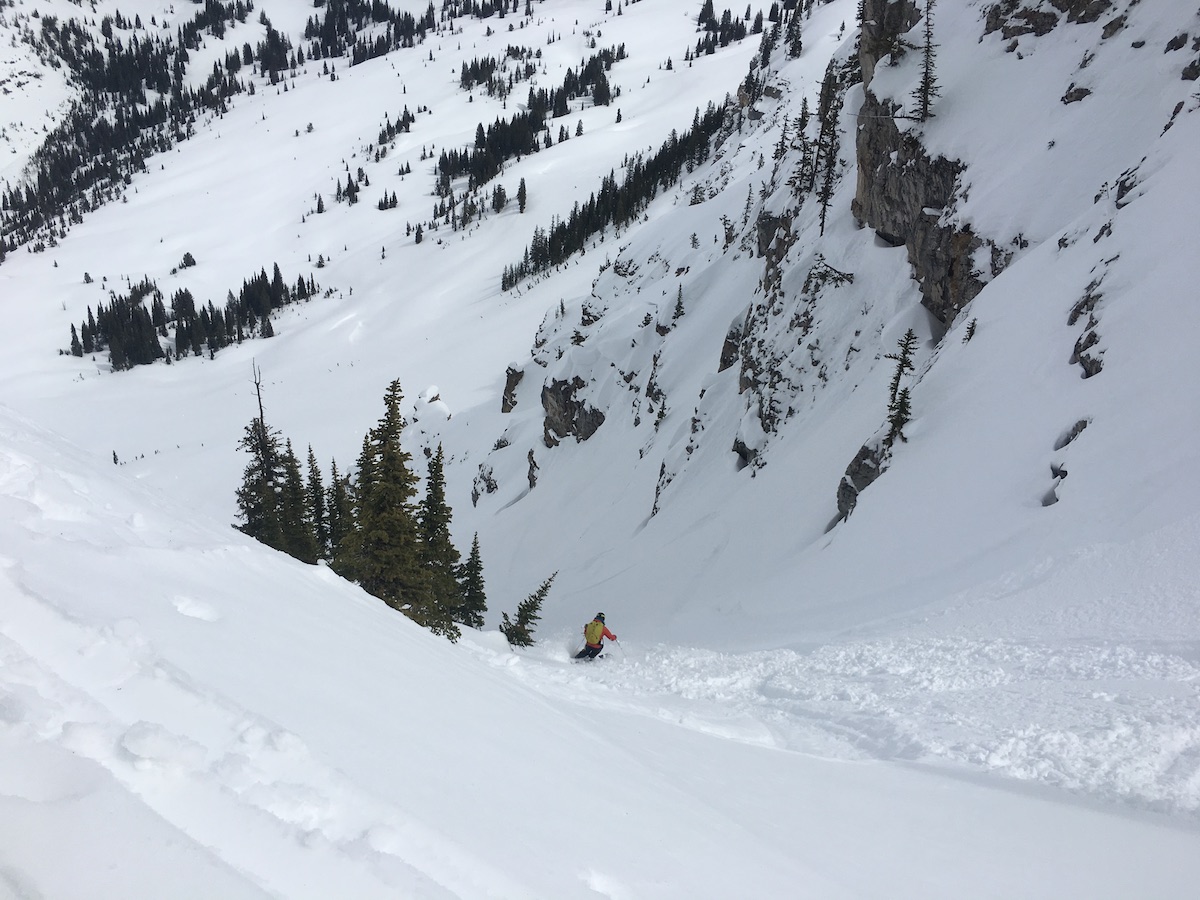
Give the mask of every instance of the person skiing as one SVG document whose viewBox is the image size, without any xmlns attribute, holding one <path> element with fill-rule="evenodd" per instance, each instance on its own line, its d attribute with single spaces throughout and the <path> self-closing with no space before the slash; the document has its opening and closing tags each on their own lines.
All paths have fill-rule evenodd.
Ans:
<svg viewBox="0 0 1200 900">
<path fill-rule="evenodd" d="M 606 636 L 609 640 L 616 641 L 617 637 L 605 626 L 605 616 L 602 612 L 596 614 L 595 618 L 584 627 L 585 646 L 575 655 L 574 659 L 593 659 L 600 655 L 603 648 L 603 640 Z"/>
</svg>

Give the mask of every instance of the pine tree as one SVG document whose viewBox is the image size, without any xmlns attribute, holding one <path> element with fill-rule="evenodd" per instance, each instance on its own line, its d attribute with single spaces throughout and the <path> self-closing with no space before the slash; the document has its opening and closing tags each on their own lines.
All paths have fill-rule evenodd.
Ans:
<svg viewBox="0 0 1200 900">
<path fill-rule="evenodd" d="M 517 195 L 519 213 L 524 213 L 526 209 L 527 199 L 527 191 L 524 177 L 520 179 Z"/>
<path fill-rule="evenodd" d="M 515 620 L 510 620 L 507 612 L 502 613 L 502 623 L 499 627 L 510 645 L 516 647 L 525 647 L 534 645 L 533 631 L 540 618 L 540 610 L 558 573 L 554 573 L 532 594 L 519 604 L 515 616 Z"/>
<path fill-rule="evenodd" d="M 330 555 L 329 526 L 327 508 L 327 495 L 317 460 L 310 443 L 307 456 L 308 474 L 305 494 L 307 507 L 319 558 L 328 559 Z"/>
<path fill-rule="evenodd" d="M 329 551 L 332 568 L 341 576 L 351 578 L 348 552 L 351 545 L 347 539 L 354 530 L 354 510 L 349 476 L 342 477 L 339 473 L 336 461 L 332 461 L 326 505 Z"/>
<path fill-rule="evenodd" d="M 417 479 L 411 468 L 411 456 L 401 445 L 400 436 L 407 423 L 399 409 L 403 397 L 399 381 L 392 381 L 385 394 L 385 414 L 365 438 L 359 462 L 355 529 L 348 538 L 351 566 L 355 578 L 364 589 L 421 624 L 436 629 L 441 624 L 432 607 L 429 578 L 422 564 L 420 531 L 413 499 L 418 494 Z"/>
<path fill-rule="evenodd" d="M 244 533 L 275 549 L 283 549 L 278 493 L 282 490 L 282 462 L 279 433 L 266 424 L 261 393 L 261 372 L 254 367 L 254 380 L 260 415 L 247 426 L 238 447 L 250 453 L 251 458 L 244 471 L 242 484 L 236 492 L 238 513 L 241 524 L 236 526 Z"/>
<path fill-rule="evenodd" d="M 817 195 L 820 208 L 819 224 L 820 228 L 819 234 L 823 236 L 825 232 L 828 211 L 832 198 L 835 185 L 836 165 L 837 160 L 835 151 L 826 154 L 824 175 Z"/>
<path fill-rule="evenodd" d="M 421 554 L 430 589 L 429 620 L 438 623 L 434 630 L 456 640 L 460 633 L 455 623 L 462 601 L 459 583 L 456 576 L 461 556 L 451 541 L 450 526 L 452 512 L 445 499 L 444 457 L 441 445 L 429 460 L 425 496 L 418 508 L 421 542 Z"/>
<path fill-rule="evenodd" d="M 291 441 L 287 440 L 282 459 L 283 482 L 279 497 L 280 527 L 284 552 L 305 563 L 314 564 L 318 558 L 318 550 L 299 462 L 293 451 Z"/>
<path fill-rule="evenodd" d="M 482 573 L 482 565 L 477 532 L 473 539 L 471 550 L 466 563 L 459 569 L 459 578 L 461 605 L 455 618 L 458 622 L 468 627 L 479 629 L 484 627 L 483 615 L 487 609 L 484 579 Z"/>
<path fill-rule="evenodd" d="M 903 442 L 908 442 L 903 432 L 903 427 L 911 420 L 911 399 L 910 388 L 904 387 L 897 394 L 890 406 L 888 419 L 889 431 L 885 441 L 886 445 L 890 447 L 898 437 Z"/>
<path fill-rule="evenodd" d="M 898 343 L 898 352 L 893 354 L 886 354 L 884 358 L 896 361 L 897 365 L 889 389 L 889 405 L 895 404 L 902 380 L 905 374 L 914 370 L 913 355 L 916 349 L 917 339 L 915 331 L 910 327 Z"/>
<path fill-rule="evenodd" d="M 789 58 L 797 58 L 801 55 L 803 47 L 802 30 L 802 18 L 796 10 L 791 16 L 788 22 L 786 33 L 787 43 L 787 54 Z"/>
<path fill-rule="evenodd" d="M 925 122 L 934 115 L 931 108 L 933 101 L 940 93 L 935 74 L 935 50 L 937 45 L 933 43 L 932 17 L 935 0 L 926 0 L 926 7 L 924 17 L 924 42 L 922 50 L 922 67 L 920 80 L 912 95 L 917 104 L 916 118 L 921 122 Z"/>
</svg>

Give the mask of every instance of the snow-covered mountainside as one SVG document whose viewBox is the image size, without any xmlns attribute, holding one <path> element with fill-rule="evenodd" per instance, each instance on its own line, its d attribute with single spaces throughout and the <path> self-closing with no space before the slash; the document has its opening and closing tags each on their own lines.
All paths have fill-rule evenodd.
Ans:
<svg viewBox="0 0 1200 900">
<path fill-rule="evenodd" d="M 176 6 L 150 0 L 0 5 L 0 896 L 1192 897 L 1200 873 L 1200 379 L 1189 357 L 1199 327 L 1200 10 L 1134 0 L 906 0 L 715 10 L 711 32 L 696 1 Z M 430 634 L 320 566 L 302 566 L 231 529 L 245 424 L 258 414 L 252 366 L 262 371 L 266 419 L 322 463 L 351 466 L 399 378 L 409 423 L 404 440 L 418 459 L 441 443 L 457 544 L 479 537 L 490 605 L 487 627 L 454 645 Z M 296 300 L 270 313 L 270 337 L 202 342 L 167 320 L 151 343 L 172 358 L 132 365 L 136 350 L 71 352 L 93 311 L 145 290 L 216 315 L 276 268 Z M 499 173 L 438 178 L 444 154 L 465 155 L 529 111 L 540 89 L 554 101 L 566 103 L 532 145 L 481 164 Z M 558 572 L 540 620 L 537 645 L 513 653 L 495 629 L 502 613 Z M 570 665 L 580 625 L 601 608 L 622 645 L 592 667 Z M 556 256 L 615 187 L 654 183 L 604 228 Z M 608 98 L 591 83 L 552 98 L 570 79 L 603 71 Z"/>
</svg>

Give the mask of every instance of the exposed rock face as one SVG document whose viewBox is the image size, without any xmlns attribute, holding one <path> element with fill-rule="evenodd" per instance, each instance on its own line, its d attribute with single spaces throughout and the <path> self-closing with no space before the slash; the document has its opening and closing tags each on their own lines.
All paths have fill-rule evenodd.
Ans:
<svg viewBox="0 0 1200 900">
<path fill-rule="evenodd" d="M 508 413 L 512 411 L 517 404 L 516 393 L 517 388 L 524 376 L 524 371 L 511 366 L 506 369 L 506 383 L 502 398 L 502 413 Z"/>
<path fill-rule="evenodd" d="M 1061 102 L 1065 105 L 1081 101 L 1092 94 L 1090 89 L 1072 84 L 1061 98 Z"/>
<path fill-rule="evenodd" d="M 1008 40 L 1027 34 L 1042 36 L 1050 32 L 1058 24 L 1059 18 L 1054 12 L 1024 8 L 1014 10 L 1016 3 L 1005 3 L 994 6 L 989 10 L 985 26 L 985 34 L 999 30 L 1004 38 Z"/>
<path fill-rule="evenodd" d="M 1000 0 L 988 9 L 985 21 L 985 35 L 999 30 L 1006 40 L 1030 33 L 1039 37 L 1048 33 L 1059 24 L 1061 14 L 1065 14 L 1067 23 L 1085 24 L 1096 21 L 1113 6 L 1112 0 L 1049 0 L 1045 3 L 1040 3 L 1036 0 Z M 1110 37 L 1123 27 L 1124 16 L 1108 24 L 1112 30 L 1105 34 L 1105 38 Z M 1058 13 L 1040 7 L 1048 5 Z"/>
<path fill-rule="evenodd" d="M 749 465 L 753 464 L 758 454 L 758 451 L 749 447 L 739 438 L 735 438 L 732 448 L 739 458 L 738 468 L 739 470 Z"/>
<path fill-rule="evenodd" d="M 864 0 L 859 58 L 864 85 L 869 85 L 873 77 L 875 68 L 879 60 L 894 50 L 900 37 L 914 27 L 919 20 L 919 12 L 914 2 L 907 0 Z"/>
<path fill-rule="evenodd" d="M 1061 12 L 1066 13 L 1068 22 L 1077 23 L 1088 23 L 1096 21 L 1108 10 L 1112 7 L 1112 0 L 1050 0 L 1050 4 Z"/>
<path fill-rule="evenodd" d="M 745 333 L 746 313 L 742 313 L 730 323 L 721 351 L 718 368 L 718 372 L 722 372 L 739 362 L 741 357 L 740 346 Z"/>
<path fill-rule="evenodd" d="M 545 411 L 544 442 L 547 447 L 557 446 L 564 437 L 573 436 L 581 442 L 590 438 L 605 420 L 604 413 L 590 406 L 574 395 L 587 384 L 582 378 L 576 376 L 569 381 L 556 379 L 542 388 L 542 404 Z"/>
<path fill-rule="evenodd" d="M 764 272 L 762 280 L 763 300 L 751 306 L 741 328 L 740 347 L 737 354 L 741 361 L 739 376 L 739 392 L 744 392 L 770 380 L 767 371 L 769 364 L 753 346 L 756 339 L 754 333 L 758 320 L 769 316 L 772 302 L 779 294 L 782 277 L 782 262 L 796 239 L 791 230 L 792 216 L 776 215 L 762 212 L 756 222 L 756 239 L 758 256 L 764 259 Z M 775 423 L 769 416 L 764 422 L 764 428 L 771 431 Z M 723 358 L 734 355 L 723 352 Z M 732 335 L 732 329 L 726 340 Z"/>
<path fill-rule="evenodd" d="M 1099 336 L 1095 330 L 1089 330 L 1077 340 L 1070 360 L 1071 364 L 1079 364 L 1083 370 L 1083 378 L 1090 378 L 1102 371 L 1103 365 L 1103 352 L 1097 346 L 1100 342 Z"/>
<path fill-rule="evenodd" d="M 538 478 L 537 474 L 540 467 L 536 461 L 534 451 L 531 447 L 527 454 L 528 472 L 527 476 L 530 490 L 533 490 L 536 486 Z"/>
<path fill-rule="evenodd" d="M 768 269 L 778 269 L 780 261 L 786 254 L 794 242 L 790 229 L 792 217 L 784 215 L 774 215 L 762 211 L 756 221 L 756 236 L 758 257 L 766 257 Z"/>
<path fill-rule="evenodd" d="M 1087 428 L 1090 423 L 1090 419 L 1079 419 L 1067 432 L 1065 432 L 1054 445 L 1054 450 L 1057 451 L 1061 450 L 1070 444 Z"/>
<path fill-rule="evenodd" d="M 870 443 L 863 446 L 847 468 L 837 490 L 837 503 L 839 519 L 846 519 L 855 508 L 859 493 L 876 480 L 886 468 L 888 459 L 887 450 L 879 445 Z"/>
<path fill-rule="evenodd" d="M 905 246 L 923 297 L 923 303 L 941 322 L 948 323 L 984 286 L 974 269 L 973 257 L 983 243 L 969 228 L 956 228 L 939 224 L 940 211 L 953 203 L 961 163 L 941 157 L 931 159 L 915 135 L 900 130 L 892 117 L 897 110 L 871 93 L 868 72 L 873 73 L 881 55 L 901 45 L 903 33 L 917 21 L 911 4 L 904 1 L 864 0 L 864 22 L 860 56 L 866 90 L 857 138 L 858 184 L 851 210 L 858 219 L 873 228 L 882 239 L 895 246 Z"/>
<path fill-rule="evenodd" d="M 477 507 L 478 501 L 483 494 L 495 493 L 498 489 L 498 483 L 495 478 L 492 467 L 486 463 L 480 465 L 478 473 L 474 481 L 472 492 L 472 505 Z"/>
</svg>

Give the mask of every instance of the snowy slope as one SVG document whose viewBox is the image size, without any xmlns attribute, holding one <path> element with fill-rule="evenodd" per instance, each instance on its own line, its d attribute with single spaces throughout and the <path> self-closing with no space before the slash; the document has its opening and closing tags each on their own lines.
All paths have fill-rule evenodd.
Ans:
<svg viewBox="0 0 1200 900">
<path fill-rule="evenodd" d="M 179 506 L 92 464 L 83 452 L 5 413 L 3 468 L 3 667 L 0 887 L 4 896 L 563 897 L 828 897 L 1187 896 L 1200 870 L 1193 831 L 982 784 L 967 771 L 879 766 L 866 742 L 848 740 L 847 725 L 871 711 L 864 701 L 839 724 L 784 701 L 789 691 L 818 692 L 817 670 L 833 662 L 842 693 L 875 685 L 888 658 L 823 654 L 788 671 L 769 657 L 717 658 L 652 651 L 581 669 L 555 654 L 522 658 L 482 635 L 452 648 L 322 570 L 301 566 L 236 534 L 186 522 Z M 946 655 L 926 667 L 926 676 L 957 678 L 972 667 Z M 1140 683 L 1169 675 L 1195 678 L 1191 673 L 1138 671 Z M 746 706 L 747 687 L 761 706 Z"/>
<path fill-rule="evenodd" d="M 133 179 L 122 200 L 91 213 L 46 253 L 13 252 L 0 268 L 0 522 L 0 896 L 729 897 L 1192 896 L 1200 863 L 1200 591 L 1197 378 L 1190 360 L 1200 262 L 1192 252 L 1200 98 L 1180 72 L 1196 53 L 1163 46 L 1200 20 L 1171 5 L 1115 4 L 1109 16 L 1011 40 L 985 31 L 986 3 L 938 6 L 940 101 L 920 140 L 965 167 L 946 224 L 970 227 L 1011 255 L 949 329 L 924 310 L 905 255 L 853 220 L 857 86 L 842 106 L 840 165 L 823 235 L 816 198 L 797 199 L 788 182 L 801 154 L 779 136 L 815 98 L 828 59 L 853 56 L 854 4 L 842 0 L 813 9 L 800 59 L 772 54 L 764 98 L 733 113 L 714 156 L 658 199 L 638 226 L 604 237 L 557 272 L 501 293 L 500 274 L 546 226 L 637 150 L 649 151 L 746 78 L 757 36 L 686 65 L 698 3 L 636 2 L 615 10 L 571 1 L 537 4 L 533 21 L 456 19 L 456 32 L 327 77 L 311 63 L 278 91 L 263 82 Z M 244 459 L 234 448 L 255 407 L 251 361 L 263 369 L 267 418 L 298 446 L 347 468 L 393 377 L 405 385 L 412 448 L 443 441 L 459 546 L 480 533 L 493 624 L 552 571 L 559 571 L 533 651 L 512 655 L 493 630 L 448 646 L 334 577 L 254 545 L 229 527 Z M 460 63 L 516 42 L 545 51 L 537 85 L 554 86 L 594 39 L 629 49 L 608 77 L 622 91 L 611 107 L 571 110 L 569 141 L 507 165 L 500 178 L 511 198 L 524 177 L 531 204 L 414 243 L 405 226 L 429 219 L 435 149 L 468 146 L 477 127 L 515 108 L 458 87 Z M 277 317 L 275 338 L 115 374 L 104 360 L 56 355 L 89 307 L 146 276 L 214 301 L 275 262 L 289 280 L 313 273 L 324 295 Z M 920 337 L 913 417 L 887 471 L 835 528 L 835 491 L 849 461 L 884 423 L 895 342 L 911 326 Z M 787 412 L 766 431 L 737 366 L 717 372 L 727 333 L 752 311 L 760 356 L 779 364 L 770 398 Z M 541 387 L 577 375 L 606 421 L 588 441 L 545 446 Z M 589 669 L 567 663 L 578 627 L 602 608 L 624 647 Z M 791 242 L 769 299 L 757 226 L 761 215 L 791 217 Z M 905 105 L 918 77 L 918 54 L 876 69 L 871 90 Z M 45 70 L 36 91 L 0 106 L 6 122 L 67 97 L 63 75 Z M 264 31 L 253 17 L 194 55 L 193 76 Z M 357 207 L 332 202 L 337 181 L 362 165 L 372 182 Z M 418 119 L 376 162 L 376 133 L 407 106 Z M 299 35 L 309 9 L 263 0 L 274 26 Z M 1104 369 L 1086 380 L 1071 353 L 1091 331 Z M 852 284 L 804 287 L 819 259 L 855 277 Z M 512 413 L 499 412 L 507 367 L 525 370 Z M 148 1 L 120 9 L 170 28 L 171 9 Z M 60 864 L 63 836 L 88 849 L 73 869 Z M 14 158 L 31 151 L 33 137 L 12 129 Z M 483 466 L 498 484 L 472 501 Z M 375 210 L 378 194 L 395 190 L 399 209 Z M 744 468 L 735 441 L 759 454 Z"/>
</svg>

